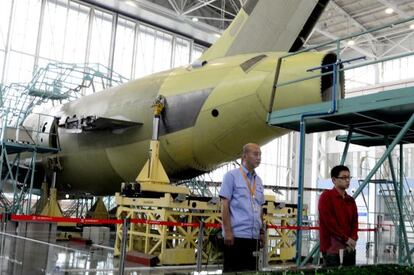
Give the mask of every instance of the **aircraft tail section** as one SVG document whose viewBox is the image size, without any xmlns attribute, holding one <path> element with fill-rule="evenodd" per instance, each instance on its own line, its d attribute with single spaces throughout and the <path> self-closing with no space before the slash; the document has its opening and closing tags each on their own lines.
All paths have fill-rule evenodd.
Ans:
<svg viewBox="0 0 414 275">
<path fill-rule="evenodd" d="M 248 0 L 236 17 L 217 42 L 210 47 L 200 58 L 201 61 L 206 61 L 217 58 L 248 53 L 278 51 L 288 52 L 297 50 L 301 47 L 329 1 L 328 0 Z"/>
</svg>

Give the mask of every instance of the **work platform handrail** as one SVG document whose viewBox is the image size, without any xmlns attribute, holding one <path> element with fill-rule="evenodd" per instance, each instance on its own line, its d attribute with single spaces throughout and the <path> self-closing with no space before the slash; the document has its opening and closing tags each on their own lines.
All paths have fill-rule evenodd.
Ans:
<svg viewBox="0 0 414 275">
<path fill-rule="evenodd" d="M 312 79 L 319 78 L 323 76 L 334 74 L 333 70 L 329 72 L 319 74 L 307 77 L 295 79 L 290 81 L 279 83 L 278 82 L 279 77 L 283 60 L 293 56 L 319 49 L 328 45 L 336 44 L 337 62 L 347 63 L 349 61 L 341 61 L 340 53 L 341 47 L 341 42 L 350 38 L 354 38 L 360 36 L 380 30 L 393 27 L 397 25 L 403 24 L 414 20 L 414 16 L 406 19 L 400 20 L 394 22 L 380 27 L 374 28 L 361 32 L 353 34 L 331 41 L 308 48 L 299 51 L 286 54 L 279 57 L 277 62 L 273 84 L 269 104 L 267 122 L 269 122 L 270 116 L 273 110 L 274 104 L 277 88 Z M 357 68 L 391 60 L 405 57 L 410 56 L 414 54 L 414 52 L 409 52 L 407 53 L 399 54 L 381 58 L 376 60 L 358 63 L 357 65 L 350 66 L 346 68 L 340 68 L 339 65 L 336 69 L 336 73 Z M 327 64 L 321 67 L 331 66 L 334 64 Z M 338 83 L 333 83 L 333 85 L 338 85 Z"/>
</svg>

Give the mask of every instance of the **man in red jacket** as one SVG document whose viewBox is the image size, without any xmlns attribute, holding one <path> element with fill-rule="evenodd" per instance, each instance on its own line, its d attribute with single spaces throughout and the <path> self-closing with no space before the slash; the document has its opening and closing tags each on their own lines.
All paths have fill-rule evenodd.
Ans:
<svg viewBox="0 0 414 275">
<path fill-rule="evenodd" d="M 334 167 L 331 171 L 331 176 L 334 188 L 324 191 L 320 197 L 318 208 L 319 212 L 320 238 L 320 251 L 322 252 L 325 266 L 337 266 L 341 264 L 340 255 L 343 250 L 343 258 L 342 265 L 355 265 L 356 254 L 355 252 L 356 242 L 358 238 L 358 215 L 355 200 L 344 191 L 349 188 L 351 177 L 348 167 L 340 165 Z"/>
</svg>

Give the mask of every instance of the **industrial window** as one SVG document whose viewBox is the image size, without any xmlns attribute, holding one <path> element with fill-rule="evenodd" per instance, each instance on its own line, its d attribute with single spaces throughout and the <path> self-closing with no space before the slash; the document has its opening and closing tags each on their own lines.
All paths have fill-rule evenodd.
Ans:
<svg viewBox="0 0 414 275">
<path fill-rule="evenodd" d="M 125 77 L 130 78 L 132 77 L 132 71 L 134 51 L 135 41 L 135 36 L 136 22 L 122 18 L 118 18 L 117 28 L 116 33 L 115 50 L 114 61 L 114 71 L 120 74 Z"/>
</svg>

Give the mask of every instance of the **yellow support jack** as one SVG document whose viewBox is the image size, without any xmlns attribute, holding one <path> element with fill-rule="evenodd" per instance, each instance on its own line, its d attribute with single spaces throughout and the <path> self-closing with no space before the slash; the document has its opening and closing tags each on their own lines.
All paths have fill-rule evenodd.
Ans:
<svg viewBox="0 0 414 275">
<path fill-rule="evenodd" d="M 90 210 L 89 209 L 86 216 L 87 218 L 100 219 L 109 219 L 109 213 L 105 205 L 102 197 L 98 197 L 97 201 L 94 203 Z"/>
<path fill-rule="evenodd" d="M 57 189 L 55 188 L 50 188 L 50 191 L 48 200 L 45 207 L 43 209 L 40 214 L 45 216 L 58 217 L 63 217 L 63 215 L 60 207 L 57 200 Z M 77 223 L 59 222 L 57 225 L 59 226 L 68 227 L 75 227 Z"/>
<path fill-rule="evenodd" d="M 159 150 L 160 144 L 158 139 L 159 121 L 161 113 L 165 105 L 165 100 L 164 96 L 158 96 L 153 105 L 154 110 L 153 135 L 150 143 L 149 158 L 136 179 L 136 185 L 139 185 L 139 193 L 137 197 L 133 196 L 116 194 L 115 199 L 118 206 L 117 213 L 117 218 L 143 219 L 156 222 L 189 223 L 221 223 L 220 208 L 219 202 L 211 198 L 189 198 L 190 190 L 186 187 L 171 185 L 168 177 L 159 158 Z M 197 239 L 199 232 L 199 227 L 192 227 L 177 225 L 172 226 L 151 224 L 130 224 L 128 228 L 127 252 L 134 251 L 150 255 L 158 256 L 161 264 L 194 264 L 196 261 Z M 205 228 L 203 236 L 203 243 L 202 256 L 203 262 L 217 262 L 221 255 L 208 240 L 210 235 L 214 230 L 210 228 Z M 114 255 L 121 255 L 122 225 L 117 225 Z M 154 196 L 141 196 L 144 193 L 150 194 L 159 193 Z"/>
<path fill-rule="evenodd" d="M 170 181 L 167 175 L 159 158 L 159 147 L 160 145 L 158 137 L 159 133 L 159 122 L 161 113 L 165 106 L 165 98 L 161 95 L 156 98 L 156 100 L 152 106 L 154 109 L 153 128 L 153 132 L 152 139 L 150 142 L 149 158 L 141 171 L 137 177 L 135 181 L 139 183 L 141 191 L 168 193 L 185 194 L 190 194 L 189 189 L 186 187 L 174 186 L 170 185 Z"/>
<path fill-rule="evenodd" d="M 36 213 L 34 214 L 40 215 L 45 208 L 48 202 L 48 186 L 46 182 L 43 182 L 41 188 L 42 193 L 41 194 L 40 198 L 36 203 L 34 208 L 35 208 L 34 212 Z"/>
</svg>

